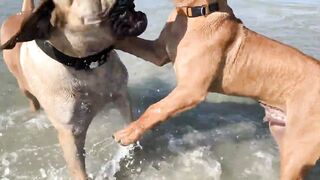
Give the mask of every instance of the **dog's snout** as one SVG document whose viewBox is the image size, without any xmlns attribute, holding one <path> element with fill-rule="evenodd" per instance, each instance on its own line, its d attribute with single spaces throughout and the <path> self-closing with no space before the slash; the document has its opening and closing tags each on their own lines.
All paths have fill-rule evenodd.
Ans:
<svg viewBox="0 0 320 180">
<path fill-rule="evenodd" d="M 133 3 L 133 0 L 118 0 L 119 4 L 126 4 Z"/>
<path fill-rule="evenodd" d="M 144 32 L 146 28 L 147 24 L 147 19 L 145 14 L 139 11 L 135 11 L 135 7 L 134 0 L 118 0 L 112 10 L 111 10 L 109 15 L 110 17 L 113 28 L 114 33 L 119 37 L 122 36 L 137 36 Z"/>
<path fill-rule="evenodd" d="M 125 6 L 129 8 L 134 8 L 135 7 L 134 2 L 134 0 L 118 0 L 119 7 L 120 6 Z"/>
</svg>

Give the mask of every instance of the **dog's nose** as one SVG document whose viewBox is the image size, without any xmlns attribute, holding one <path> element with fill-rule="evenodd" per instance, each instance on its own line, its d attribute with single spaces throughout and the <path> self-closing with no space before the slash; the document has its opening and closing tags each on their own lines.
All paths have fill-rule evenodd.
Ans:
<svg viewBox="0 0 320 180">
<path fill-rule="evenodd" d="M 134 3 L 133 2 L 133 0 L 120 0 L 117 2 L 121 5 L 125 5 Z"/>
<path fill-rule="evenodd" d="M 118 0 L 119 6 L 125 6 L 130 7 L 134 6 L 134 0 Z"/>
</svg>

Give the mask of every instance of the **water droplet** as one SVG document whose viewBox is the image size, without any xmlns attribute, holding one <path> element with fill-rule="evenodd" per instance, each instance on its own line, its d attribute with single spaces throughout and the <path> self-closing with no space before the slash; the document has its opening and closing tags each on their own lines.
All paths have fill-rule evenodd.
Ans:
<svg viewBox="0 0 320 180">
<path fill-rule="evenodd" d="M 10 169 L 7 167 L 4 172 L 4 176 L 6 176 L 10 174 Z"/>
<path fill-rule="evenodd" d="M 90 179 L 93 179 L 94 177 L 92 173 L 89 173 L 88 176 Z"/>
<path fill-rule="evenodd" d="M 158 108 L 153 111 L 156 113 L 161 113 L 161 109 L 159 108 Z"/>
<path fill-rule="evenodd" d="M 39 170 L 42 178 L 46 178 L 47 176 L 46 171 L 42 168 Z"/>
</svg>

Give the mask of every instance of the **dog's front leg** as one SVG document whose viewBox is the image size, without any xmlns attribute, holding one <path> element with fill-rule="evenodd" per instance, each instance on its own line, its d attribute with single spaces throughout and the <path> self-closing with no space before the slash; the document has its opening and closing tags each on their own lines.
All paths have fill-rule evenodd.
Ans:
<svg viewBox="0 0 320 180">
<path fill-rule="evenodd" d="M 221 56 L 217 55 L 215 58 L 211 57 L 211 53 L 205 53 L 201 51 L 191 51 L 188 49 L 184 49 L 187 51 L 181 51 L 181 54 L 177 56 L 177 59 L 174 65 L 175 67 L 177 78 L 177 87 L 165 98 L 159 102 L 149 107 L 143 115 L 136 121 L 132 123 L 126 128 L 115 133 L 114 137 L 116 141 L 124 145 L 128 145 L 138 140 L 146 130 L 149 130 L 157 124 L 164 121 L 173 116 L 179 113 L 194 107 L 204 100 L 219 67 L 219 60 Z M 193 54 L 189 52 L 194 52 Z"/>
<path fill-rule="evenodd" d="M 129 100 L 129 95 L 127 91 L 127 88 L 124 88 L 120 90 L 114 96 L 114 101 L 116 108 L 117 108 L 124 119 L 126 123 L 125 125 L 127 125 L 133 121 L 133 118 L 131 104 Z"/>
<path fill-rule="evenodd" d="M 58 137 L 61 147 L 63 151 L 64 157 L 68 167 L 69 172 L 73 180 L 86 180 L 87 176 L 85 164 L 85 150 L 84 150 L 86 135 L 88 128 L 94 116 L 94 111 L 89 108 L 84 113 L 81 109 L 76 107 L 70 115 L 68 111 L 65 112 L 67 113 L 59 116 L 55 113 L 48 113 L 49 118 L 52 123 L 58 132 Z"/>
<path fill-rule="evenodd" d="M 161 66 L 170 62 L 170 60 L 166 51 L 165 45 L 160 35 L 160 38 L 156 40 L 152 41 L 153 40 L 147 40 L 136 37 L 131 37 L 117 42 L 116 47 L 118 49 L 122 50 L 126 52 L 134 55 L 152 63 L 156 65 Z"/>
<path fill-rule="evenodd" d="M 70 173 L 74 180 L 85 180 L 87 179 L 87 175 L 85 169 L 85 153 L 84 149 L 85 139 L 85 133 L 79 134 L 80 135 L 76 135 L 69 129 L 59 129 L 58 132 L 59 141 L 63 151 L 65 160 L 66 160 L 68 167 Z"/>
<path fill-rule="evenodd" d="M 143 115 L 136 121 L 132 123 L 126 128 L 122 130 L 115 133 L 114 136 L 115 140 L 123 145 L 128 145 L 133 143 L 137 141 L 141 137 L 143 133 L 157 124 L 166 120 L 170 117 L 180 112 L 190 109 L 194 107 L 205 99 L 206 92 L 201 90 L 201 91 L 188 87 L 178 86 L 163 100 L 149 107 Z"/>
</svg>

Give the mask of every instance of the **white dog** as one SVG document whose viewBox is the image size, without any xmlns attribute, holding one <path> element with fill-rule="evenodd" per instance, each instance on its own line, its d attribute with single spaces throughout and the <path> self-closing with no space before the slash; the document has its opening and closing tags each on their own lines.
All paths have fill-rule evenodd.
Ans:
<svg viewBox="0 0 320 180">
<path fill-rule="evenodd" d="M 104 106 L 108 102 L 114 102 L 125 119 L 131 120 L 131 110 L 127 92 L 127 81 L 128 75 L 126 69 L 113 49 L 113 44 L 117 37 L 134 36 L 141 34 L 146 28 L 147 22 L 144 13 L 134 11 L 133 1 L 113 0 L 44 0 L 36 10 L 32 11 L 34 7 L 34 0 L 24 0 L 21 14 L 9 17 L 4 23 L 1 29 L 1 49 L 12 49 L 3 51 L 4 59 L 9 69 L 16 78 L 20 88 L 29 99 L 33 110 L 38 110 L 42 106 L 53 125 L 57 129 L 60 143 L 71 174 L 74 179 L 80 180 L 87 179 L 85 168 L 84 146 L 87 129 L 93 118 Z M 119 30 L 113 28 L 112 21 L 121 19 L 127 25 Z"/>
</svg>

